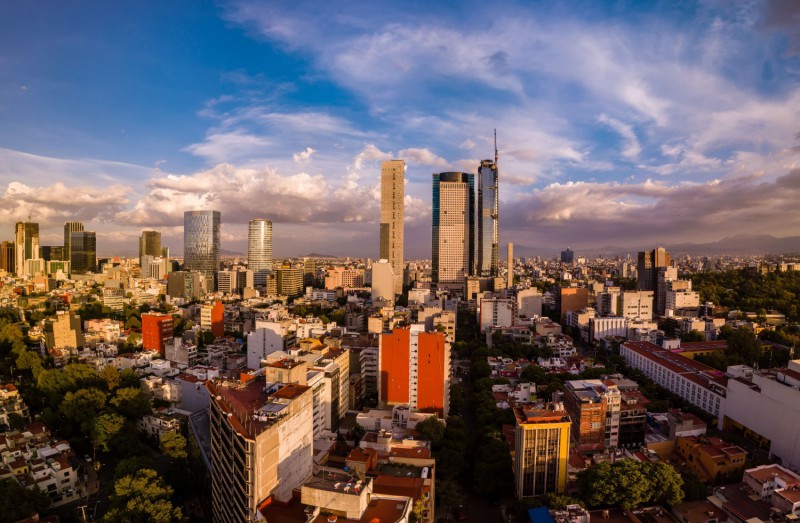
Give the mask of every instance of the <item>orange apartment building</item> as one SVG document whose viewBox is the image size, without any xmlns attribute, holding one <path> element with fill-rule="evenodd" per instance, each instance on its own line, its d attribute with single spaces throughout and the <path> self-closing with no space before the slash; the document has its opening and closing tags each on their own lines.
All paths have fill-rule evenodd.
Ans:
<svg viewBox="0 0 800 523">
<path fill-rule="evenodd" d="M 678 437 L 676 441 L 675 456 L 680 460 L 683 470 L 691 473 L 703 482 L 714 482 L 718 480 L 737 480 L 744 470 L 747 455 L 746 451 L 737 446 L 728 443 L 718 438 L 701 436 L 690 436 L 686 437 Z"/>
<path fill-rule="evenodd" d="M 439 332 L 425 333 L 419 325 L 408 328 L 398 328 L 389 333 L 385 333 L 380 336 L 378 353 L 379 383 L 379 398 L 381 403 L 388 406 L 399 405 L 408 405 L 413 409 L 424 412 L 434 412 L 446 418 L 449 408 L 450 368 L 450 345 L 446 342 L 444 334 Z"/>
<path fill-rule="evenodd" d="M 152 312 L 148 312 L 141 315 L 143 349 L 151 351 L 157 351 L 163 355 L 165 347 L 165 342 L 173 337 L 173 318 L 171 314 L 164 314 Z"/>
</svg>

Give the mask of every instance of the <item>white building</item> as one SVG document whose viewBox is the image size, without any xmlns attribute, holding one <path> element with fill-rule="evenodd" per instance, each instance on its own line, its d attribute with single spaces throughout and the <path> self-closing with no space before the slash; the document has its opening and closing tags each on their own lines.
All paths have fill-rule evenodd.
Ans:
<svg viewBox="0 0 800 523">
<path fill-rule="evenodd" d="M 628 323 L 628 318 L 622 317 L 611 316 L 609 317 L 596 317 L 589 320 L 590 341 L 601 340 L 607 337 L 627 337 Z"/>
<path fill-rule="evenodd" d="M 784 466 L 794 470 L 800 470 L 800 392 L 800 360 L 789 361 L 788 368 L 783 369 L 758 371 L 746 366 L 728 366 L 728 373 L 736 379 L 729 379 L 727 389 L 728 399 L 725 412 L 726 424 L 734 426 L 742 426 L 770 441 L 770 455 L 780 457 Z"/>
<path fill-rule="evenodd" d="M 517 292 L 517 312 L 518 316 L 527 318 L 540 317 L 542 314 L 542 308 L 543 296 L 537 288 L 533 287 L 526 289 L 522 289 Z"/>
<path fill-rule="evenodd" d="M 687 290 L 671 290 L 666 292 L 666 310 L 674 310 L 686 308 L 695 308 L 699 306 L 700 298 L 698 292 Z"/>
<path fill-rule="evenodd" d="M 726 401 L 728 380 L 724 373 L 691 359 L 671 352 L 649 342 L 635 342 L 627 341 L 620 346 L 620 354 L 631 367 L 638 369 L 658 384 L 694 405 L 718 418 L 720 427 L 727 412 L 727 406 L 732 402 Z"/>
<path fill-rule="evenodd" d="M 491 298 L 480 298 L 478 301 L 479 305 L 478 310 L 480 332 L 484 332 L 490 328 L 509 327 L 514 325 L 516 313 L 516 301 L 509 298 L 501 298 L 493 297 Z"/>
<path fill-rule="evenodd" d="M 371 298 L 373 302 L 382 301 L 393 303 L 395 294 L 394 283 L 394 277 L 392 267 L 388 260 L 382 259 L 372 264 Z"/>
<path fill-rule="evenodd" d="M 621 316 L 631 319 L 640 319 L 649 320 L 653 318 L 653 299 L 654 293 L 651 291 L 627 291 L 622 293 L 621 298 Z"/>
<path fill-rule="evenodd" d="M 251 369 L 257 369 L 261 367 L 261 360 L 265 359 L 271 353 L 284 350 L 293 344 L 296 339 L 296 331 L 290 328 L 294 322 L 279 321 L 267 321 L 257 320 L 255 330 L 248 335 L 248 341 L 247 366 Z"/>
</svg>

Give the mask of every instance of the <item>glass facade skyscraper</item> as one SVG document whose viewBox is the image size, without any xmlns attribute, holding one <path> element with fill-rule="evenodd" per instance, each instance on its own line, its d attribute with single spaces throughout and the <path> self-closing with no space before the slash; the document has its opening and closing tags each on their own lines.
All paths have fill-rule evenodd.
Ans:
<svg viewBox="0 0 800 523">
<path fill-rule="evenodd" d="M 65 222 L 64 227 L 64 260 L 70 261 L 71 257 L 71 232 L 77 232 L 84 231 L 84 226 L 82 222 Z"/>
<path fill-rule="evenodd" d="M 97 268 L 96 245 L 96 233 L 92 231 L 76 231 L 70 233 L 70 272 L 74 274 L 83 274 L 89 272 L 96 272 Z"/>
<path fill-rule="evenodd" d="M 39 224 L 30 222 L 17 222 L 15 229 L 15 253 L 16 261 L 15 268 L 18 276 L 27 276 L 27 267 L 26 260 L 31 259 L 39 258 Z"/>
<path fill-rule="evenodd" d="M 272 222 L 265 219 L 257 219 L 249 222 L 248 241 L 248 269 L 253 271 L 253 284 L 257 287 L 262 287 L 266 285 L 268 276 L 273 269 L 272 256 Z"/>
<path fill-rule="evenodd" d="M 464 277 L 474 274 L 475 254 L 475 198 L 474 175 L 470 173 L 456 172 L 433 173 L 433 183 L 432 250 L 432 278 L 435 283 L 457 283 L 464 284 Z"/>
<path fill-rule="evenodd" d="M 498 191 L 498 170 L 496 162 L 489 160 L 483 160 L 480 164 L 478 175 L 478 196 L 477 209 L 478 219 L 476 235 L 477 265 L 475 275 L 483 277 L 495 277 L 499 275 L 498 215 L 499 208 Z"/>
<path fill-rule="evenodd" d="M 186 270 L 202 272 L 205 276 L 207 289 L 213 291 L 216 287 L 215 273 L 219 269 L 221 213 L 217 211 L 185 211 L 184 216 L 184 265 Z"/>
<path fill-rule="evenodd" d="M 157 257 L 162 256 L 161 237 L 161 233 L 157 231 L 150 231 L 146 230 L 141 233 L 139 240 L 139 257 L 141 258 L 146 255 Z"/>
</svg>

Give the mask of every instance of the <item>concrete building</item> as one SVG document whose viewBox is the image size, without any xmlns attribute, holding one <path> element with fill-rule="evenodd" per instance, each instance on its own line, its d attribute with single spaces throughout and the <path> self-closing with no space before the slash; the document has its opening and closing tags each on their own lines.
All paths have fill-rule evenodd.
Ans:
<svg viewBox="0 0 800 523">
<path fill-rule="evenodd" d="M 179 298 L 189 300 L 195 299 L 204 295 L 205 291 L 205 277 L 201 272 L 183 271 L 170 272 L 167 276 L 167 295 L 173 298 Z"/>
<path fill-rule="evenodd" d="M 393 279 L 393 292 L 397 295 L 402 294 L 404 261 L 404 200 L 405 164 L 403 160 L 388 160 L 381 163 L 381 203 L 380 240 L 379 250 L 380 258 L 387 260 L 392 269 Z"/>
<path fill-rule="evenodd" d="M 414 325 L 409 328 L 396 328 L 390 333 L 380 335 L 378 355 L 379 359 L 378 389 L 380 403 L 389 406 L 408 405 L 413 411 L 434 412 L 446 419 L 449 409 L 450 381 L 450 344 L 446 342 L 444 334 L 439 332 L 425 333 L 422 325 Z"/>
<path fill-rule="evenodd" d="M 291 297 L 301 296 L 303 293 L 303 280 L 304 282 L 303 268 L 295 268 L 285 264 L 275 270 L 276 278 L 277 292 L 279 295 Z"/>
<path fill-rule="evenodd" d="M 201 307 L 200 314 L 200 320 L 201 329 L 212 332 L 216 338 L 224 336 L 224 306 L 221 301 L 217 301 L 209 304 L 205 304 Z"/>
<path fill-rule="evenodd" d="M 273 230 L 272 221 L 264 219 L 258 219 L 249 221 L 248 232 L 248 269 L 253 271 L 254 285 L 260 288 L 266 285 L 267 277 L 273 268 L 273 244 L 272 240 Z"/>
<path fill-rule="evenodd" d="M 82 348 L 84 344 L 80 316 L 63 311 L 57 311 L 55 318 L 49 318 L 44 321 L 44 329 L 45 341 L 48 351 L 53 351 L 68 350 Z"/>
<path fill-rule="evenodd" d="M 728 393 L 727 388 L 730 382 L 723 373 L 706 365 L 672 352 L 650 342 L 637 342 L 627 341 L 620 346 L 620 354 L 628 365 L 641 371 L 658 384 L 721 420 L 726 413 L 727 397 Z"/>
<path fill-rule="evenodd" d="M 659 267 L 655 269 L 656 281 L 654 292 L 654 311 L 657 316 L 663 316 L 668 308 L 666 305 L 666 294 L 669 289 L 671 282 L 678 280 L 678 271 L 676 267 L 665 266 L 667 267 Z M 689 281 L 689 290 L 691 285 Z"/>
<path fill-rule="evenodd" d="M 373 302 L 387 302 L 393 305 L 395 294 L 395 280 L 392 266 L 387 259 L 382 259 L 377 262 L 373 262 L 372 267 L 371 298 Z"/>
<path fill-rule="evenodd" d="M 589 301 L 589 289 L 584 287 L 557 287 L 554 298 L 556 309 L 558 312 L 558 316 L 561 322 L 565 322 L 567 313 L 571 311 L 579 311 L 588 307 Z"/>
<path fill-rule="evenodd" d="M 211 291 L 216 289 L 215 276 L 219 268 L 221 213 L 217 211 L 185 211 L 184 216 L 184 266 L 187 271 L 197 271 L 202 273 L 205 278 L 207 289 Z"/>
<path fill-rule="evenodd" d="M 475 191 L 473 174 L 455 172 L 433 173 L 432 257 L 432 281 L 437 284 L 464 285 L 464 278 L 474 274 L 475 252 Z"/>
<path fill-rule="evenodd" d="M 654 295 L 653 291 L 626 291 L 621 294 L 621 308 L 620 312 L 623 317 L 633 320 L 641 319 L 644 320 L 651 320 L 653 317 L 653 305 Z"/>
<path fill-rule="evenodd" d="M 0 385 L 0 426 L 11 427 L 9 416 L 13 414 L 19 416 L 24 420 L 30 419 L 30 414 L 28 408 L 21 397 L 17 388 L 13 383 Z"/>
<path fill-rule="evenodd" d="M 619 316 L 620 296 L 621 291 L 619 287 L 605 287 L 603 291 L 596 296 L 596 308 L 599 316 Z"/>
<path fill-rule="evenodd" d="M 17 222 L 15 228 L 15 265 L 17 276 L 23 277 L 32 275 L 27 272 L 27 268 L 26 259 L 39 259 L 39 248 L 40 244 L 39 235 L 39 224 L 30 222 Z"/>
<path fill-rule="evenodd" d="M 700 297 L 698 292 L 687 290 L 668 290 L 665 297 L 666 309 L 664 309 L 673 311 L 685 308 L 697 308 L 700 304 Z"/>
<path fill-rule="evenodd" d="M 506 284 L 506 288 L 512 289 L 514 285 L 514 264 L 513 247 L 513 243 L 509 242 L 507 245 L 507 265 Z"/>
<path fill-rule="evenodd" d="M 516 492 L 519 499 L 553 493 L 562 494 L 566 492 L 570 439 L 571 421 L 567 412 L 551 404 L 546 408 L 527 406 L 513 408 L 516 420 L 514 466 Z"/>
<path fill-rule="evenodd" d="M 258 506 L 270 496 L 276 501 L 287 502 L 291 499 L 293 490 L 299 488 L 311 477 L 313 470 L 313 425 L 312 392 L 309 387 L 295 384 L 279 385 L 268 383 L 262 378 L 252 376 L 243 381 L 207 381 L 206 386 L 210 395 L 211 461 L 211 484 L 213 519 L 217 523 L 252 522 L 259 520 Z"/>
<path fill-rule="evenodd" d="M 478 314 L 478 321 L 480 333 L 486 332 L 487 329 L 494 328 L 510 327 L 514 325 L 517 313 L 516 308 L 518 303 L 512 298 L 487 297 L 479 299 Z"/>
<path fill-rule="evenodd" d="M 733 445 L 718 438 L 711 438 L 704 436 L 689 436 L 676 438 L 675 455 L 681 462 L 684 471 L 691 473 L 702 482 L 729 482 L 738 479 L 744 469 L 747 455 L 746 451 L 737 446 Z"/>
<path fill-rule="evenodd" d="M 738 430 L 751 440 L 760 443 L 761 447 L 768 450 L 771 457 L 779 458 L 784 466 L 794 470 L 800 470 L 800 440 L 797 436 L 800 432 L 800 360 L 789 361 L 788 367 L 779 369 L 757 370 L 744 366 L 728 366 L 728 374 L 733 377 L 727 381 L 727 399 L 724 413 L 723 426 L 729 429 Z"/>
<path fill-rule="evenodd" d="M 258 320 L 255 325 L 255 329 L 248 335 L 248 339 L 247 367 L 251 369 L 257 369 L 261 368 L 261 361 L 265 359 L 271 354 L 277 351 L 284 351 L 295 344 L 297 338 L 296 331 L 292 328 L 292 322 L 280 321 L 268 321 Z"/>
<path fill-rule="evenodd" d="M 542 317 L 542 312 L 543 296 L 537 288 L 531 287 L 531 288 L 518 290 L 516 295 L 517 301 L 517 313 L 519 317 L 523 317 L 529 319 L 535 317 Z"/>
<path fill-rule="evenodd" d="M 144 350 L 155 351 L 163 355 L 165 352 L 165 345 L 167 341 L 172 339 L 173 335 L 174 320 L 171 314 L 165 314 L 154 312 L 146 312 L 141 315 L 142 333 L 142 342 Z"/>
<path fill-rule="evenodd" d="M 623 317 L 595 317 L 589 319 L 589 341 L 592 342 L 601 340 L 607 337 L 627 337 L 628 325 L 628 319 Z"/>
<path fill-rule="evenodd" d="M 103 289 L 103 305 L 113 310 L 118 311 L 123 310 L 125 296 L 126 294 L 124 289 L 120 287 L 107 287 Z"/>
<path fill-rule="evenodd" d="M 580 453 L 589 453 L 600 452 L 605 449 L 618 447 L 621 405 L 621 393 L 616 384 L 597 380 L 572 380 L 566 382 L 564 386 L 564 406 L 572 422 L 572 436 Z"/>
</svg>

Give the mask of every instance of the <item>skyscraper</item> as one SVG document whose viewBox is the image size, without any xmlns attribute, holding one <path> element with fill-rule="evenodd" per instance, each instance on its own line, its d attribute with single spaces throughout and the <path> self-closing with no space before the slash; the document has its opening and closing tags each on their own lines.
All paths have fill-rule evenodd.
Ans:
<svg viewBox="0 0 800 523">
<path fill-rule="evenodd" d="M 15 265 L 16 261 L 15 256 L 15 243 L 12 241 L 3 241 L 0 245 L 0 270 L 4 270 L 10 274 L 15 274 Z"/>
<path fill-rule="evenodd" d="M 139 253 L 140 261 L 143 256 L 150 255 L 148 256 L 158 257 L 162 256 L 161 237 L 161 233 L 157 231 L 150 231 L 146 230 L 141 233 L 139 240 Z"/>
<path fill-rule="evenodd" d="M 497 163 L 490 160 L 483 160 L 480 164 L 478 175 L 478 199 L 477 206 L 478 216 L 476 245 L 477 249 L 477 276 L 486 277 L 493 277 L 498 276 L 499 257 L 498 230 L 498 172 Z"/>
<path fill-rule="evenodd" d="M 71 273 L 76 274 L 83 274 L 89 272 L 94 272 L 97 270 L 96 247 L 96 233 L 92 231 L 81 231 L 70 232 L 70 261 Z"/>
<path fill-rule="evenodd" d="M 458 283 L 463 285 L 465 277 L 474 273 L 475 249 L 475 200 L 474 175 L 469 173 L 455 172 L 433 173 L 432 257 L 432 278 L 435 283 Z"/>
<path fill-rule="evenodd" d="M 405 164 L 403 160 L 391 160 L 381 162 L 381 211 L 380 234 L 380 258 L 388 260 L 393 270 L 393 288 L 395 294 L 401 294 L 403 282 L 404 211 L 404 180 Z"/>
<path fill-rule="evenodd" d="M 186 270 L 202 272 L 205 276 L 207 289 L 212 291 L 216 288 L 215 283 L 216 272 L 219 268 L 221 212 L 215 211 L 185 211 L 184 216 L 184 263 Z"/>
<path fill-rule="evenodd" d="M 39 224 L 30 222 L 16 222 L 15 249 L 15 254 L 16 260 L 15 267 L 17 276 L 27 276 L 27 265 L 25 260 L 39 258 Z"/>
<path fill-rule="evenodd" d="M 513 247 L 513 243 L 509 242 L 507 245 L 507 288 L 510 289 L 514 286 L 514 264 Z"/>
<path fill-rule="evenodd" d="M 669 267 L 671 263 L 671 259 L 669 254 L 664 247 L 658 247 L 651 251 L 638 252 L 637 267 L 637 289 L 642 290 L 654 291 L 654 298 L 656 309 L 660 302 L 657 281 L 657 276 L 660 268 Z"/>
<path fill-rule="evenodd" d="M 70 236 L 72 232 L 79 232 L 84 230 L 84 225 L 80 222 L 65 222 L 64 227 L 64 260 L 71 260 L 71 251 Z"/>
<path fill-rule="evenodd" d="M 258 287 L 262 287 L 266 285 L 267 277 L 272 270 L 272 222 L 265 219 L 256 219 L 249 222 L 248 243 L 248 269 L 253 271 L 254 286 Z"/>
</svg>

